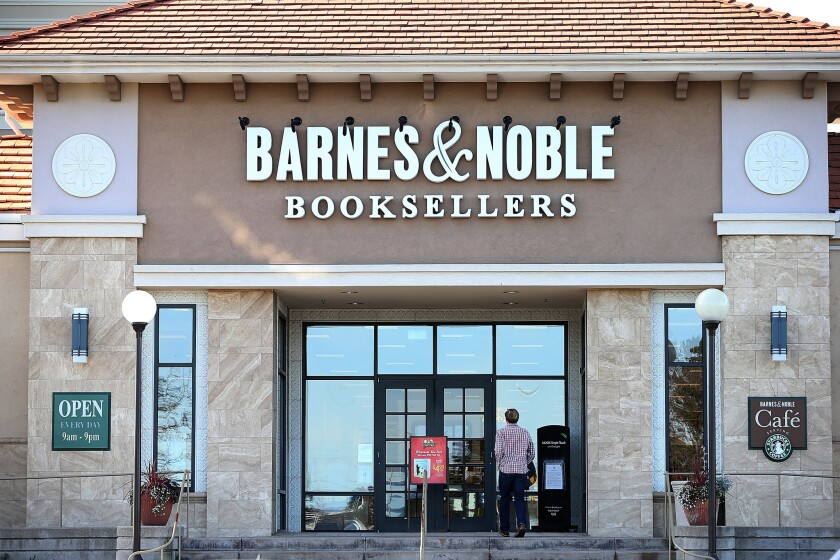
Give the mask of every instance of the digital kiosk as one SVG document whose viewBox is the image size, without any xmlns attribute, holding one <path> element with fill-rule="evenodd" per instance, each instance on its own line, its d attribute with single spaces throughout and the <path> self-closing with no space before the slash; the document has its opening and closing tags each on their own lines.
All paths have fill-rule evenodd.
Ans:
<svg viewBox="0 0 840 560">
<path fill-rule="evenodd" d="M 569 532 L 571 525 L 571 495 L 569 485 L 570 443 L 569 430 L 566 426 L 550 425 L 538 428 L 537 432 L 538 478 L 538 513 L 539 531 L 544 532 Z"/>
</svg>

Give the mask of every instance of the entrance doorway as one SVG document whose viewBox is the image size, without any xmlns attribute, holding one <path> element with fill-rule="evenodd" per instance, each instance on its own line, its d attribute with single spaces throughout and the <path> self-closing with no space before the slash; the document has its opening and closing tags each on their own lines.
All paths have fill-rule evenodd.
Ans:
<svg viewBox="0 0 840 560">
<path fill-rule="evenodd" d="M 375 466 L 375 496 L 376 526 L 384 531 L 417 531 L 420 526 L 422 486 L 408 484 L 410 436 L 446 436 L 448 448 L 448 485 L 429 485 L 427 493 L 427 528 L 431 531 L 490 531 L 495 525 L 495 468 L 492 454 L 495 402 L 491 376 L 458 377 L 415 379 L 385 378 L 377 382 L 375 442 L 377 452 Z"/>
</svg>

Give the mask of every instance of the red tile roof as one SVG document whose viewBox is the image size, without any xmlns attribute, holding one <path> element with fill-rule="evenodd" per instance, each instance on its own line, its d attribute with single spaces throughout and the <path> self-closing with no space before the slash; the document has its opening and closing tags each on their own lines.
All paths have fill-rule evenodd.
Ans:
<svg viewBox="0 0 840 560">
<path fill-rule="evenodd" d="M 0 136 L 0 213 L 15 213 L 28 214 L 31 209 L 32 160 L 32 138 L 24 136 Z"/>
<path fill-rule="evenodd" d="M 840 51 L 840 29 L 732 0 L 328 0 L 141 0 L 0 38 L 0 54 L 157 55 L 285 55 L 316 56 L 391 55 L 570 54 L 714 52 Z"/>
<path fill-rule="evenodd" d="M 829 208 L 832 210 L 840 209 L 840 133 L 829 133 L 828 138 L 829 194 Z"/>
</svg>

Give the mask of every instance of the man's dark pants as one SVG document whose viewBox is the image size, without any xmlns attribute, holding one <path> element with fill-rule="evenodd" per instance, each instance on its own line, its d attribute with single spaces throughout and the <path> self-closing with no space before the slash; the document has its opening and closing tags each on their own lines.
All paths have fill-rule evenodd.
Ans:
<svg viewBox="0 0 840 560">
<path fill-rule="evenodd" d="M 510 474 L 499 472 L 499 492 L 500 496 L 499 511 L 500 518 L 499 525 L 500 531 L 506 533 L 510 531 L 509 523 L 510 515 L 510 503 L 511 495 L 513 493 L 517 524 L 524 525 L 526 518 L 525 491 L 528 485 L 527 474 Z"/>
</svg>

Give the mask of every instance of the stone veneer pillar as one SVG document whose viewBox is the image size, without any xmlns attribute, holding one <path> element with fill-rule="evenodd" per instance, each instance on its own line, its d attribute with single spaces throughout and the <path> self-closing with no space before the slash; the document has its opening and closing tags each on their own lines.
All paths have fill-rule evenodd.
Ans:
<svg viewBox="0 0 840 560">
<path fill-rule="evenodd" d="M 28 476 L 130 473 L 133 469 L 135 394 L 135 335 L 121 313 L 122 298 L 133 289 L 133 269 L 137 256 L 137 241 L 133 238 L 63 238 L 35 237 L 31 239 L 30 343 L 28 406 Z M 29 481 L 27 488 L 27 525 L 31 527 L 69 527 L 127 525 L 130 518 L 130 507 L 125 499 L 130 483 L 130 477 L 92 477 Z M 60 391 L 103 391 L 111 393 L 111 449 L 107 451 L 51 451 L 52 393 Z M 71 315 L 74 307 L 88 307 L 90 314 L 89 344 L 91 353 L 87 364 L 73 364 L 71 356 Z"/>
<path fill-rule="evenodd" d="M 804 235 L 727 235 L 722 237 L 723 260 L 726 267 L 726 292 L 730 299 L 732 310 L 722 326 L 722 358 L 723 467 L 726 472 L 791 472 L 820 475 L 832 475 L 832 403 L 829 325 L 829 242 L 826 236 Z M 830 479 L 767 476 L 759 477 L 734 476 L 735 487 L 726 501 L 727 525 L 745 526 L 820 527 L 833 525 L 833 486 Z M 775 464 L 765 458 L 762 451 L 748 449 L 747 400 L 748 396 L 807 396 L 808 450 L 795 450 L 787 461 Z M 772 361 L 770 351 L 770 314 L 772 305 L 786 305 L 788 314 L 788 359 L 781 362 Z"/>
<path fill-rule="evenodd" d="M 651 353 L 650 342 L 651 294 L 649 290 L 619 289 L 613 290 L 589 290 L 587 294 L 586 315 L 586 390 L 588 503 L 587 532 L 593 536 L 627 536 L 648 537 L 653 535 L 652 465 L 651 416 Z"/>
<path fill-rule="evenodd" d="M 265 536 L 273 533 L 274 475 L 273 446 L 274 414 L 274 378 L 276 374 L 274 351 L 274 297 L 271 291 L 210 291 L 208 298 L 208 367 L 208 411 L 207 536 Z"/>
</svg>

